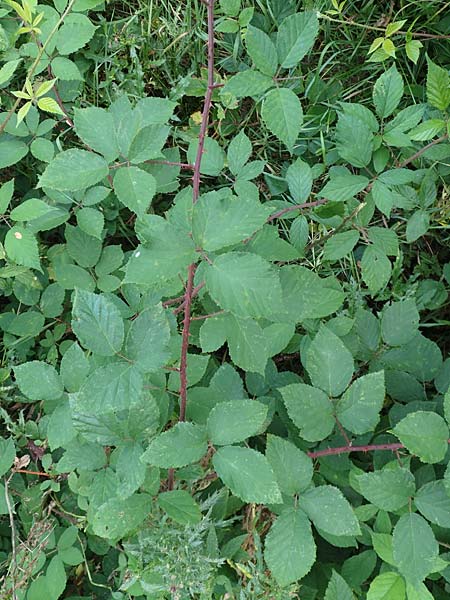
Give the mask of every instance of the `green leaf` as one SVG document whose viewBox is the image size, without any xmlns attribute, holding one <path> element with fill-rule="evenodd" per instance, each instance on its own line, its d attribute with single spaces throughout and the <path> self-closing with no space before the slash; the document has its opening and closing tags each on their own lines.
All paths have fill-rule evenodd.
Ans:
<svg viewBox="0 0 450 600">
<path fill-rule="evenodd" d="M 28 221 L 46 214 L 52 209 L 45 201 L 34 198 L 24 201 L 12 210 L 10 214 L 11 219 L 15 221 Z"/>
<path fill-rule="evenodd" d="M 409 136 L 411 140 L 416 141 L 427 141 L 433 139 L 437 135 L 444 131 L 445 125 L 445 121 L 441 119 L 428 119 L 420 124 L 409 132 Z"/>
<path fill-rule="evenodd" d="M 295 162 L 290 165 L 286 172 L 285 178 L 288 184 L 289 190 L 293 200 L 297 203 L 302 203 L 308 200 L 311 192 L 313 180 L 311 167 L 305 162 L 298 158 Z"/>
<path fill-rule="evenodd" d="M 38 187 L 47 187 L 61 191 L 74 191 L 81 190 L 96 184 L 108 175 L 108 165 L 105 159 L 94 153 L 85 150 L 77 149 L 70 149 L 57 154 L 55 158 L 49 163 L 44 172 L 40 177 Z"/>
<path fill-rule="evenodd" d="M 233 245 L 249 237 L 264 225 L 271 210 L 262 205 L 256 198 L 249 196 L 235 196 L 227 191 L 223 193 L 214 191 L 201 195 L 194 207 L 192 217 L 192 228 L 193 238 L 197 245 L 207 251 L 215 251 L 227 246 Z"/>
<path fill-rule="evenodd" d="M 152 175 L 137 167 L 132 166 L 120 168 L 117 172 L 114 178 L 114 189 L 118 198 L 122 204 L 137 214 L 138 217 L 143 217 L 150 206 L 156 191 L 156 180 Z"/>
<path fill-rule="evenodd" d="M 305 358 L 305 367 L 309 375 L 313 385 L 323 390 L 330 396 L 339 396 L 347 387 L 353 375 L 354 369 L 354 364 L 352 355 L 340 339 L 325 326 L 321 326 L 316 336 L 309 346 Z"/>
<path fill-rule="evenodd" d="M 37 240 L 33 234 L 21 224 L 8 230 L 6 235 L 4 244 L 6 253 L 9 259 L 13 261 L 17 264 L 32 268 L 41 271 Z"/>
<path fill-rule="evenodd" d="M 380 416 L 379 414 L 384 404 L 385 396 L 384 371 L 380 371 L 375 373 L 370 373 L 355 380 L 338 401 L 336 411 L 339 420 L 343 427 L 356 434 L 362 434 L 374 430 L 379 421 Z"/>
<path fill-rule="evenodd" d="M 347 161 L 354 166 L 362 168 L 368 165 L 371 161 L 373 150 L 373 134 L 370 126 L 367 121 L 353 114 L 340 113 L 335 132 L 337 150 L 341 158 Z"/>
<path fill-rule="evenodd" d="M 391 468 L 388 466 L 381 471 L 367 472 L 357 476 L 358 490 L 367 500 L 379 508 L 386 511 L 395 511 L 408 504 L 415 491 L 415 482 L 414 477 L 408 469 L 400 467 Z"/>
<path fill-rule="evenodd" d="M 124 325 L 118 309 L 115 305 L 104 296 L 81 290 L 77 290 L 74 297 L 73 310 L 72 327 L 73 331 L 82 345 L 88 349 L 102 356 L 111 356 L 117 353 L 121 349 L 124 338 Z"/>
<path fill-rule="evenodd" d="M 20 63 L 22 59 L 16 59 L 18 60 L 7 61 L 0 69 L 0 85 L 5 84 L 13 75 L 15 71 Z"/>
<path fill-rule="evenodd" d="M 255 450 L 248 448 L 228 446 L 220 448 L 213 456 L 213 466 L 219 476 L 232 493 L 248 503 L 277 504 L 282 502 L 281 494 L 272 469 L 266 457 Z"/>
<path fill-rule="evenodd" d="M 425 583 L 417 583 L 413 585 L 407 582 L 406 587 L 407 596 L 408 600 L 434 600 L 434 596 L 432 594 L 428 589 Z"/>
<path fill-rule="evenodd" d="M 67 55 L 77 51 L 90 41 L 95 32 L 96 28 L 87 16 L 80 14 L 68 14 L 64 20 L 63 24 L 58 31 L 56 35 L 56 46 L 60 54 Z"/>
<path fill-rule="evenodd" d="M 189 493 L 184 490 L 171 490 L 173 491 L 164 492 L 158 495 L 158 504 L 168 515 L 173 520 L 182 525 L 194 525 L 202 520 L 202 514 L 198 505 Z"/>
<path fill-rule="evenodd" d="M 424 463 L 436 463 L 441 461 L 446 454 L 448 445 L 447 441 L 449 437 L 449 430 L 443 418 L 437 414 L 431 412 L 417 411 L 410 413 L 397 424 L 393 430 L 394 433 L 411 453 L 417 455 Z"/>
<path fill-rule="evenodd" d="M 388 282 L 390 278 L 392 270 L 391 264 L 385 253 L 377 247 L 373 245 L 366 247 L 361 262 L 361 269 L 363 281 L 365 282 L 368 287 L 371 294 L 374 295 L 384 287 Z"/>
<path fill-rule="evenodd" d="M 128 498 L 141 487 L 144 482 L 147 468 L 145 464 L 141 462 L 140 458 L 142 454 L 142 446 L 140 442 L 132 441 L 128 441 L 117 449 L 117 454 L 116 473 L 119 478 L 119 483 L 117 491 L 117 495 L 122 499 Z"/>
<path fill-rule="evenodd" d="M 278 54 L 279 63 L 284 68 L 291 68 L 296 66 L 312 47 L 317 36 L 319 28 L 319 23 L 315 11 L 308 11 L 294 14 L 285 18 L 282 22 L 278 30 L 276 43 Z"/>
<path fill-rule="evenodd" d="M 239 367 L 246 371 L 255 372 L 264 375 L 265 369 L 269 355 L 269 350 L 266 337 L 264 331 L 257 321 L 247 318 L 242 318 L 231 315 L 227 315 L 223 322 L 225 325 L 225 335 L 224 340 L 227 339 L 231 360 Z"/>
<path fill-rule="evenodd" d="M 75 107 L 74 114 L 74 124 L 76 133 L 86 145 L 103 155 L 108 162 L 111 162 L 119 156 L 119 150 L 115 133 L 113 116 L 103 108 L 92 107 L 81 109 Z"/>
<path fill-rule="evenodd" d="M 150 512 L 152 503 L 151 496 L 144 494 L 136 494 L 128 498 L 122 500 L 118 498 L 112 498 L 97 508 L 94 515 L 92 526 L 94 534 L 102 538 L 113 540 L 117 540 L 137 530 Z"/>
<path fill-rule="evenodd" d="M 384 342 L 392 346 L 400 346 L 411 341 L 418 332 L 419 318 L 419 314 L 414 300 L 410 298 L 402 301 L 393 303 L 384 309 L 381 322 L 381 331 Z"/>
<path fill-rule="evenodd" d="M 324 600 L 354 600 L 354 597 L 350 588 L 343 577 L 333 570 L 331 578 L 327 587 L 325 595 Z"/>
<path fill-rule="evenodd" d="M 450 498 L 447 492 L 443 481 L 432 481 L 422 486 L 415 496 L 414 501 L 417 508 L 427 520 L 434 524 L 444 528 L 450 528 Z"/>
<path fill-rule="evenodd" d="M 61 447 L 66 447 L 76 437 L 77 433 L 72 422 L 72 416 L 68 399 L 63 401 L 59 401 L 57 406 L 50 416 L 47 429 L 47 438 L 49 446 L 52 451 Z"/>
<path fill-rule="evenodd" d="M 373 100 L 376 110 L 378 116 L 384 119 L 392 114 L 399 104 L 403 95 L 404 86 L 402 77 L 394 64 L 384 73 L 379 77 L 375 83 L 373 91 Z"/>
<path fill-rule="evenodd" d="M 63 562 L 57 554 L 51 560 L 46 572 L 46 582 L 49 592 L 49 598 L 55 600 L 61 596 L 66 587 L 67 578 Z"/>
<path fill-rule="evenodd" d="M 14 178 L 7 181 L 0 186 L 0 214 L 4 215 L 5 214 L 12 199 L 14 191 Z"/>
<path fill-rule="evenodd" d="M 229 78 L 222 90 L 222 94 L 231 94 L 237 98 L 252 97 L 258 97 L 264 93 L 268 89 L 274 85 L 272 78 L 256 71 L 250 69 L 239 72 Z"/>
<path fill-rule="evenodd" d="M 351 252 L 359 240 L 359 232 L 355 230 L 351 230 L 346 232 L 336 234 L 327 240 L 324 246 L 324 254 L 323 256 L 324 260 L 329 260 L 334 261 L 339 260 Z"/>
<path fill-rule="evenodd" d="M 184 273 L 189 264 L 197 260 L 194 244 L 185 231 L 181 230 L 160 216 L 154 215 L 145 215 L 145 220 L 142 221 L 142 233 L 140 237 L 146 242 L 134 251 L 129 260 L 126 269 L 125 282 L 151 285 L 177 277 L 179 273 Z"/>
<path fill-rule="evenodd" d="M 21 141 L 16 139 L 9 139 L 7 138 L 0 141 L 0 169 L 3 169 L 17 163 L 28 154 L 29 149 L 28 145 Z"/>
<path fill-rule="evenodd" d="M 427 56 L 427 61 L 428 67 L 426 87 L 428 103 L 440 110 L 445 111 L 450 104 L 450 76 L 447 70 L 437 65 Z"/>
<path fill-rule="evenodd" d="M 201 380 L 207 369 L 210 358 L 210 355 L 190 354 L 188 352 L 187 359 L 187 384 L 189 388 Z M 179 371 L 172 371 L 169 376 L 168 385 L 168 389 L 174 392 L 178 392 L 180 388 L 180 375 Z"/>
<path fill-rule="evenodd" d="M 204 144 L 204 148 L 201 160 L 200 173 L 206 175 L 215 176 L 219 175 L 223 168 L 225 163 L 225 154 L 224 152 L 216 140 L 211 138 L 207 137 Z M 198 139 L 189 145 L 187 156 L 190 163 L 195 164 L 198 146 Z"/>
<path fill-rule="evenodd" d="M 141 312 L 137 318 L 133 320 L 127 334 L 125 342 L 124 352 L 128 359 L 135 361 L 138 368 L 144 372 L 148 373 L 153 372 L 164 366 L 169 357 L 169 351 L 168 346 L 170 338 L 170 329 L 166 314 L 161 304 L 151 307 Z"/>
<path fill-rule="evenodd" d="M 325 198 L 334 202 L 342 202 L 350 199 L 357 194 L 365 189 L 369 183 L 369 181 L 366 177 L 358 175 L 349 174 L 343 175 L 338 175 L 331 178 L 319 193 L 320 196 Z"/>
<path fill-rule="evenodd" d="M 127 155 L 128 160 L 135 164 L 143 163 L 148 160 L 164 157 L 162 153 L 162 149 L 170 132 L 170 126 L 159 124 L 150 124 L 140 129 L 132 140 Z"/>
<path fill-rule="evenodd" d="M 298 266 L 285 266 L 280 271 L 280 279 L 282 287 L 285 310 L 289 321 L 300 322 L 309 319 L 322 318 L 329 315 L 337 310 L 341 306 L 345 296 L 342 291 L 327 280 L 319 278 L 314 272 L 304 267 Z"/>
<path fill-rule="evenodd" d="M 377 576 L 371 583 L 367 596 L 367 600 L 405 600 L 406 596 L 405 582 L 401 576 L 397 573 L 388 571 Z"/>
<path fill-rule="evenodd" d="M 267 436 L 266 457 L 271 465 L 278 483 L 281 492 L 288 495 L 293 495 L 303 491 L 310 485 L 313 474 L 313 467 L 312 460 L 303 452 L 292 443 L 280 437 L 270 434 Z"/>
<path fill-rule="evenodd" d="M 246 33 L 245 40 L 247 51 L 257 69 L 264 74 L 270 77 L 274 76 L 276 72 L 278 64 L 278 60 L 276 48 L 268 35 L 259 29 L 249 25 Z"/>
<path fill-rule="evenodd" d="M 220 6 L 223 12 L 227 15 L 233 17 L 237 17 L 241 9 L 241 0 L 220 0 Z"/>
<path fill-rule="evenodd" d="M 434 563 L 439 553 L 439 547 L 432 530 L 428 524 L 420 515 L 413 513 L 409 513 L 402 516 L 397 523 L 393 532 L 393 549 L 394 557 L 398 570 L 408 583 L 417 584 L 424 580 L 434 569 Z"/>
<path fill-rule="evenodd" d="M 152 465 L 164 468 L 175 468 L 182 467 L 200 460 L 206 452 L 207 448 L 207 440 L 205 431 L 203 427 L 190 423 L 180 422 L 167 431 L 158 435 L 151 443 L 140 459 L 145 462 Z"/>
<path fill-rule="evenodd" d="M 252 151 L 252 146 L 250 140 L 242 129 L 231 141 L 228 147 L 227 154 L 227 160 L 230 171 L 235 175 L 239 173 L 250 158 Z"/>
<path fill-rule="evenodd" d="M 0 436 L 0 476 L 5 475 L 9 470 L 13 464 L 16 455 L 15 446 L 14 442 L 12 438 L 5 439 Z"/>
<path fill-rule="evenodd" d="M 23 394 L 32 401 L 43 400 L 55 400 L 60 398 L 63 393 L 63 386 L 60 378 L 54 367 L 44 362 L 35 360 L 18 365 L 14 369 L 14 373 L 18 387 Z"/>
<path fill-rule="evenodd" d="M 77 342 L 75 342 L 66 351 L 61 361 L 60 374 L 66 390 L 73 393 L 78 391 L 88 374 L 90 369 L 89 361 Z"/>
<path fill-rule="evenodd" d="M 429 228 L 430 224 L 430 215 L 428 211 L 424 210 L 416 210 L 412 215 L 407 221 L 406 232 L 406 241 L 409 243 L 415 242 L 416 240 L 425 235 Z"/>
<path fill-rule="evenodd" d="M 243 399 L 226 402 L 222 402 L 213 408 L 209 415 L 207 423 L 207 429 L 208 435 L 214 445 L 224 445 L 237 443 L 262 432 L 263 425 L 266 419 L 268 410 L 267 406 L 255 400 L 249 400 Z"/>
<path fill-rule="evenodd" d="M 303 112 L 302 107 L 298 98 L 293 91 L 287 88 L 277 88 L 269 91 L 263 102 L 261 116 L 267 127 L 275 136 L 287 146 L 288 150 L 292 152 L 295 143 L 299 135 L 303 120 Z"/>
<path fill-rule="evenodd" d="M 102 233 L 104 228 L 105 220 L 103 213 L 99 210 L 89 207 L 84 207 L 79 210 L 76 215 L 78 225 L 82 231 L 83 231 L 87 234 L 100 240 L 102 239 Z"/>
<path fill-rule="evenodd" d="M 281 286 L 278 275 L 269 263 L 257 255 L 237 252 L 230 252 L 216 257 L 213 264 L 207 266 L 205 276 L 207 288 L 214 301 L 222 308 L 242 317 L 269 318 L 282 308 Z"/>
<path fill-rule="evenodd" d="M 329 436 L 334 428 L 335 422 L 333 414 L 333 406 L 328 397 L 323 391 L 308 385 L 302 384 L 291 384 L 280 389 L 285 404 L 289 415 L 293 422 L 300 430 L 300 434 L 303 439 L 313 442 L 322 440 Z"/>
<path fill-rule="evenodd" d="M 339 536 L 351 536 L 360 534 L 360 529 L 358 521 L 353 511 L 351 506 L 340 490 L 335 487 L 328 485 L 322 485 L 306 491 L 299 497 L 299 506 L 309 517 L 317 528 L 329 534 Z"/>
<path fill-rule="evenodd" d="M 64 81 L 83 81 L 83 77 L 76 63 L 64 57 L 56 56 L 51 63 L 52 72 L 57 79 Z"/>
<path fill-rule="evenodd" d="M 279 585 L 285 586 L 302 578 L 309 572 L 316 559 L 316 545 L 313 537 L 309 520 L 301 510 L 286 509 L 275 521 L 266 537 L 265 544 L 264 558 L 273 576 Z"/>
<path fill-rule="evenodd" d="M 92 415 L 102 415 L 103 412 L 125 410 L 133 403 L 138 403 L 142 391 L 143 383 L 141 374 L 134 365 L 124 361 L 122 362 L 115 362 L 101 366 L 94 370 L 82 386 L 76 398 L 76 410 Z"/>
</svg>

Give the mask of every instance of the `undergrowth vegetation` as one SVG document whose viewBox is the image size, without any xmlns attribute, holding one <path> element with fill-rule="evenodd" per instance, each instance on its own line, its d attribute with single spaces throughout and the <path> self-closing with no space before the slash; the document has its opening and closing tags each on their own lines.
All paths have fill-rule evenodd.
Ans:
<svg viewBox="0 0 450 600">
<path fill-rule="evenodd" d="M 450 359 L 449 355 L 450 219 L 450 2 L 325 0 L 114 0 L 0 0 L 0 237 L 1 351 L 0 382 L 0 599 L 5 600 L 166 599 L 445 600 L 450 594 Z"/>
</svg>

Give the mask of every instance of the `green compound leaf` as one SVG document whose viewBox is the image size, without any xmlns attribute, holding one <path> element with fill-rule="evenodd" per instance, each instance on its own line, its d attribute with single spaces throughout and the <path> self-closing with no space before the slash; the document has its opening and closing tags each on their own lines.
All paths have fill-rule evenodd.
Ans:
<svg viewBox="0 0 450 600">
<path fill-rule="evenodd" d="M 351 386 L 347 389 L 337 404 L 337 416 L 344 427 L 355 434 L 362 434 L 374 430 L 379 420 L 379 414 L 383 406 L 385 397 L 384 371 L 375 373 L 371 373 L 361 377 L 354 381 Z"/>
<path fill-rule="evenodd" d="M 360 534 L 360 529 L 359 524 L 350 504 L 339 489 L 333 486 L 327 485 L 322 485 L 304 492 L 299 498 L 299 506 L 308 516 L 313 522 L 316 527 L 326 533 L 337 536 L 351 536 Z"/>
<path fill-rule="evenodd" d="M 277 52 L 275 46 L 269 36 L 261 30 L 249 25 L 246 32 L 245 41 L 248 53 L 257 69 L 262 73 L 270 77 L 274 76 L 277 70 L 278 62 Z"/>
<path fill-rule="evenodd" d="M 422 411 L 419 411 L 409 414 L 399 422 L 393 430 L 394 433 L 410 452 L 418 456 L 424 463 L 436 463 L 441 461 L 445 457 L 448 445 L 449 431 L 447 425 L 442 417 L 435 413 Z"/>
<path fill-rule="evenodd" d="M 117 307 L 103 295 L 96 294 L 82 290 L 77 290 L 75 294 L 73 309 L 72 328 L 80 343 L 86 348 L 102 356 L 111 356 L 117 353 L 121 349 L 124 338 L 124 324 L 119 311 Z"/>
<path fill-rule="evenodd" d="M 111 162 L 119 156 L 119 151 L 114 126 L 114 120 L 112 115 L 104 109 L 96 107 L 91 107 L 82 109 L 76 108 L 74 112 L 74 124 L 76 133 L 83 141 L 89 147 L 103 155 L 108 162 Z"/>
<path fill-rule="evenodd" d="M 84 189 L 96 184 L 108 175 L 108 165 L 104 158 L 92 152 L 79 149 L 70 149 L 57 154 L 55 158 L 51 161 L 40 178 L 38 187 L 47 187 L 61 191 L 75 191 Z"/>
<path fill-rule="evenodd" d="M 294 14 L 285 18 L 282 22 L 278 31 L 276 43 L 279 62 L 283 68 L 290 68 L 295 67 L 312 47 L 317 36 L 319 28 L 319 23 L 315 11 L 308 11 Z"/>
<path fill-rule="evenodd" d="M 271 210 L 263 206 L 255 197 L 234 196 L 227 190 L 223 192 L 210 192 L 202 195 L 194 207 L 192 215 L 192 228 L 193 238 L 197 245 L 207 251 L 214 251 L 237 243 L 249 237 L 264 225 Z"/>
<path fill-rule="evenodd" d="M 233 494 L 239 497 L 245 502 L 252 503 L 277 504 L 282 502 L 281 494 L 272 469 L 266 457 L 255 450 L 248 448 L 227 446 L 219 449 L 213 457 L 213 465 L 218 475 Z"/>
<path fill-rule="evenodd" d="M 273 576 L 280 586 L 285 586 L 302 578 L 309 572 L 316 559 L 316 545 L 313 537 L 309 520 L 301 510 L 287 509 L 274 522 L 265 540 L 264 558 Z"/>
<path fill-rule="evenodd" d="M 63 384 L 58 374 L 53 366 L 41 361 L 30 361 L 14 367 L 14 373 L 18 387 L 23 394 L 32 401 L 43 400 L 55 400 L 61 397 L 63 393 Z"/>
<path fill-rule="evenodd" d="M 217 256 L 212 264 L 207 266 L 205 276 L 207 289 L 214 300 L 221 308 L 228 310 L 240 317 L 270 318 L 272 314 L 282 311 L 282 301 L 281 286 L 278 274 L 272 266 L 258 255 L 239 252 L 231 252 Z"/>
<path fill-rule="evenodd" d="M 409 470 L 401 467 L 390 468 L 386 467 L 382 471 L 368 472 L 357 476 L 358 490 L 367 500 L 382 510 L 391 511 L 395 511 L 406 505 L 414 494 L 415 490 L 415 482 L 414 477 Z"/>
<path fill-rule="evenodd" d="M 375 83 L 373 91 L 373 99 L 377 114 L 380 118 L 385 118 L 391 115 L 395 110 L 400 102 L 403 95 L 404 86 L 402 77 L 394 64 L 388 70 L 379 77 Z"/>
<path fill-rule="evenodd" d="M 97 508 L 95 512 L 92 525 L 94 534 L 103 538 L 113 540 L 117 540 L 137 530 L 151 511 L 152 501 L 151 496 L 144 494 L 136 494 L 125 499 L 112 498 Z"/>
<path fill-rule="evenodd" d="M 287 146 L 288 150 L 292 152 L 295 143 L 298 137 L 303 121 L 303 110 L 299 99 L 292 90 L 285 88 L 279 88 L 269 91 L 263 102 L 261 116 L 267 127 L 275 136 Z"/>
<path fill-rule="evenodd" d="M 391 346 L 400 346 L 409 342 L 415 337 L 418 332 L 419 318 L 419 314 L 414 300 L 410 298 L 387 306 L 383 312 L 381 323 L 381 331 L 383 340 Z"/>
<path fill-rule="evenodd" d="M 245 400 L 243 399 L 226 402 L 222 402 L 213 408 L 208 417 L 207 426 L 208 435 L 214 445 L 225 445 L 241 442 L 248 438 L 261 432 L 267 416 L 268 408 L 267 406 L 255 400 Z"/>
<path fill-rule="evenodd" d="M 41 268 L 37 241 L 34 235 L 23 225 L 18 225 L 8 230 L 6 235 L 4 244 L 6 253 L 9 259 L 19 265 L 32 268 L 41 271 Z"/>
<path fill-rule="evenodd" d="M 142 456 L 141 460 L 147 463 L 158 467 L 167 468 L 175 468 L 182 467 L 200 460 L 206 452 L 207 448 L 207 440 L 206 433 L 203 427 L 191 423 L 181 422 L 165 432 L 160 434 L 152 441 L 147 449 Z"/>
<path fill-rule="evenodd" d="M 321 326 L 316 336 L 309 346 L 305 358 L 305 367 L 311 379 L 313 385 L 323 390 L 330 396 L 339 396 L 345 389 L 349 383 L 353 375 L 354 369 L 354 363 L 353 358 L 350 352 L 339 338 L 325 326 Z"/>
<path fill-rule="evenodd" d="M 122 204 L 137 214 L 138 217 L 143 217 L 147 211 L 156 192 L 156 180 L 152 175 L 137 167 L 132 166 L 121 168 L 118 170 L 114 178 L 114 189 L 117 196 Z"/>
<path fill-rule="evenodd" d="M 193 525 L 199 522 L 202 518 L 202 514 L 198 505 L 189 493 L 184 490 L 173 490 L 159 494 L 158 499 L 158 504 L 168 515 L 173 520 L 182 525 Z"/>
<path fill-rule="evenodd" d="M 310 485 L 313 474 L 313 467 L 312 460 L 303 452 L 292 443 L 280 437 L 271 434 L 267 435 L 266 456 L 274 471 L 280 489 L 284 494 L 291 495 L 301 492 Z"/>
<path fill-rule="evenodd" d="M 330 180 L 319 193 L 319 195 L 333 202 L 342 202 L 348 200 L 366 188 L 369 182 L 369 181 L 366 177 L 358 175 L 349 174 L 343 175 L 338 175 L 331 178 Z"/>
<path fill-rule="evenodd" d="M 393 548 L 394 558 L 398 569 L 408 583 L 415 585 L 423 581 L 434 569 L 434 564 L 439 552 L 438 544 L 431 528 L 425 520 L 420 515 L 413 513 L 409 513 L 402 516 L 397 523 L 393 532 Z"/>
<path fill-rule="evenodd" d="M 305 384 L 292 384 L 280 389 L 285 404 L 290 418 L 300 430 L 300 434 L 303 439 L 313 442 L 322 440 L 329 436 L 334 428 L 335 422 L 333 414 L 333 406 L 328 397 L 323 391 Z"/>
</svg>

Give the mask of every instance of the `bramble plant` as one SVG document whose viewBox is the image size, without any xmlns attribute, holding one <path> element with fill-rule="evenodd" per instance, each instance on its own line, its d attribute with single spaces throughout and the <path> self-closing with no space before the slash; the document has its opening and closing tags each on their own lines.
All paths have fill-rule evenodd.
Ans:
<svg viewBox="0 0 450 600">
<path fill-rule="evenodd" d="M 89 86 L 98 75 L 104 8 L 99 0 L 56 0 L 52 3 L 0 1 L 1 85 L 5 91 L 0 116 L 0 210 L 2 217 L 0 288 L 3 297 L 2 330 L 0 474 L 0 558 L 3 562 L 0 597 L 13 600 L 189 598 L 300 598 L 304 600 L 441 600 L 450 592 L 450 472 L 449 467 L 450 359 L 446 357 L 450 266 L 447 242 L 450 72 L 409 37 L 405 49 L 412 62 L 426 61 L 425 79 L 415 95 L 389 43 L 406 21 L 393 18 L 369 49 L 373 69 L 369 95 L 356 102 L 321 76 L 325 52 L 316 62 L 314 49 L 323 44 L 322 27 L 348 10 L 345 1 L 318 7 L 220 0 L 194 5 L 205 20 L 206 67 L 186 70 L 164 95 L 135 96 L 117 88 L 106 106 L 95 106 Z M 172 72 L 168 58 L 153 66 Z"/>
</svg>

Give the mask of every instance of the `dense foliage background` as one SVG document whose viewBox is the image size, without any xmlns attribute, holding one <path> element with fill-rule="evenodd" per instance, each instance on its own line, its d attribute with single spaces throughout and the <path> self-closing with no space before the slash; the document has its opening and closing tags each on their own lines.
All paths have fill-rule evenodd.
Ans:
<svg viewBox="0 0 450 600">
<path fill-rule="evenodd" d="M 0 598 L 9 600 L 297 598 L 304 600 L 444 600 L 450 594 L 450 398 L 449 317 L 450 253 L 448 244 L 450 164 L 450 2 L 298 0 L 153 0 L 125 2 L 90 0 L 0 0 L 0 291 L 1 295 L 0 518 Z"/>
</svg>

